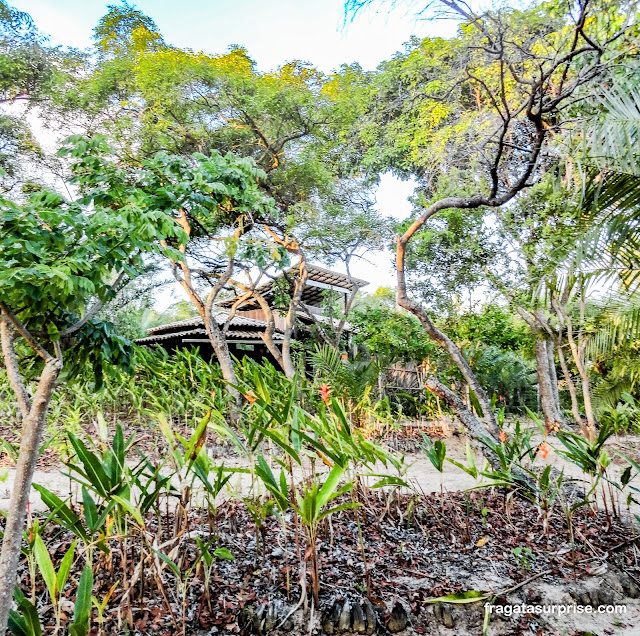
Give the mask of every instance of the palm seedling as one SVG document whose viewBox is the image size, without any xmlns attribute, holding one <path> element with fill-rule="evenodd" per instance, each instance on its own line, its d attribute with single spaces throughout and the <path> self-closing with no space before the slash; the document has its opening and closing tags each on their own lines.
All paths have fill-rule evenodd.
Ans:
<svg viewBox="0 0 640 636">
<path fill-rule="evenodd" d="M 591 483 L 591 488 L 586 497 L 587 499 L 596 489 L 601 477 L 607 478 L 606 472 L 611 460 L 606 452 L 605 445 L 607 441 L 614 433 L 614 429 L 610 423 L 603 423 L 595 439 L 590 441 L 579 435 L 570 431 L 559 431 L 557 437 L 565 448 L 564 450 L 557 450 L 557 453 L 581 468 L 583 472 L 589 476 Z M 604 503 L 606 507 L 606 494 L 603 487 Z M 611 497 L 611 505 L 615 506 L 613 499 Z M 609 516 L 608 508 L 606 508 L 607 515 Z"/>
<path fill-rule="evenodd" d="M 446 452 L 446 445 L 440 439 L 433 442 L 430 439 L 425 433 L 421 431 L 424 443 L 419 443 L 419 447 L 420 447 L 440 475 L 440 489 L 442 495 L 443 487 L 443 470 Z"/>
<path fill-rule="evenodd" d="M 339 488 L 339 484 L 345 470 L 341 465 L 335 465 L 321 486 L 317 481 L 310 486 L 305 486 L 302 493 L 296 490 L 294 506 L 299 515 L 307 537 L 307 552 L 311 567 L 311 574 L 314 600 L 317 608 L 319 604 L 319 572 L 316 545 L 318 526 L 322 520 L 342 510 L 352 509 L 359 505 L 352 502 L 339 504 L 332 507 L 327 507 L 330 503 L 353 487 L 353 483 L 349 482 Z"/>
</svg>

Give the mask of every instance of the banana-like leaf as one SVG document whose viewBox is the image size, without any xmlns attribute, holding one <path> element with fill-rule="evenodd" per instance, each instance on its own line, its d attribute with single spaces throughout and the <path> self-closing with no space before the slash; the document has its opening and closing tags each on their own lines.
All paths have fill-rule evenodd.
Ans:
<svg viewBox="0 0 640 636">
<path fill-rule="evenodd" d="M 49 592 L 50 597 L 55 606 L 57 603 L 57 581 L 55 569 L 52 560 L 46 547 L 39 533 L 35 538 L 34 545 L 34 554 L 38 567 Z"/>
<path fill-rule="evenodd" d="M 465 604 L 477 602 L 484 600 L 490 597 L 489 593 L 483 591 L 473 590 L 469 590 L 467 591 L 454 593 L 438 597 L 433 597 L 425 600 L 424 603 L 443 603 Z"/>
<path fill-rule="evenodd" d="M 70 636 L 87 636 L 88 633 L 92 599 L 93 575 L 91 567 L 86 564 L 81 575 L 78 586 L 74 611 L 74 620 L 69 626 L 69 630 Z"/>
</svg>

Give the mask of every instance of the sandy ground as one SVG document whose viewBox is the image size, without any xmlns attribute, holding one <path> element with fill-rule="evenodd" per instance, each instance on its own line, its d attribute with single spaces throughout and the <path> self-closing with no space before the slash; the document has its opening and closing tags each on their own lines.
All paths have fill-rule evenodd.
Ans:
<svg viewBox="0 0 640 636">
<path fill-rule="evenodd" d="M 362 470 L 363 474 L 386 474 L 401 477 L 408 482 L 419 492 L 456 491 L 477 487 L 487 481 L 477 480 L 446 460 L 442 476 L 420 451 L 407 453 L 405 457 L 406 473 L 400 476 L 393 467 L 385 468 L 382 464 L 374 466 L 372 470 Z M 72 492 L 75 500 L 79 493 L 78 485 L 70 482 L 66 467 L 60 466 L 44 470 L 37 470 L 34 477 L 34 483 L 42 485 L 66 500 Z M 536 458 L 536 465 L 542 466 L 550 464 L 564 471 L 565 478 L 573 478 L 583 483 L 588 490 L 589 484 L 583 481 L 584 475 L 578 467 L 551 451 L 546 459 Z M 251 478 L 247 473 L 237 473 L 230 480 L 220 497 L 225 499 L 244 496 L 249 493 Z M 445 439 L 448 457 L 466 465 L 466 442 L 464 437 L 450 436 Z M 13 485 L 15 470 L 9 467 L 6 480 L 0 483 L 0 510 L 7 510 Z M 640 438 L 631 436 L 623 439 L 613 438 L 608 445 L 610 450 L 619 450 L 629 453 L 640 447 Z M 216 464 L 223 463 L 228 468 L 248 468 L 247 462 L 237 458 L 225 458 L 223 449 L 223 456 L 216 460 Z M 627 463 L 623 460 L 612 463 L 608 471 L 612 480 L 618 480 Z M 30 497 L 31 511 L 45 511 L 46 509 L 37 491 L 32 489 Z M 309 473 L 310 467 L 307 463 L 303 470 L 298 469 L 293 472 L 296 477 L 300 477 L 302 472 Z M 370 486 L 379 480 L 380 476 L 365 477 Z M 476 453 L 476 465 L 480 469 L 483 460 Z M 640 507 L 636 506 L 631 513 L 640 514 Z M 640 488 L 640 478 L 637 478 L 635 486 Z M 317 471 L 327 470 L 321 464 Z M 174 485 L 178 486 L 178 480 L 174 478 Z M 555 444 L 560 446 L 556 439 Z"/>
<path fill-rule="evenodd" d="M 573 614 L 549 618 L 545 628 L 549 634 L 566 634 L 587 633 L 602 635 L 617 633 L 623 636 L 640 636 L 640 600 L 624 599 L 628 613 L 624 616 L 612 616 L 603 614 L 579 615 Z M 407 481 L 419 492 L 460 491 L 480 486 L 482 482 L 473 478 L 449 462 L 445 462 L 444 471 L 441 475 L 421 452 L 410 452 L 405 455 L 405 471 L 400 476 Z M 63 499 L 67 499 L 71 493 L 77 501 L 79 493 L 77 484 L 71 484 L 65 467 L 58 465 L 46 470 L 37 470 L 33 481 L 51 490 Z M 242 472 L 233 476 L 220 498 L 224 499 L 240 497 L 249 493 L 251 480 L 250 475 Z M 539 584 L 545 603 L 571 604 L 575 601 L 568 595 L 565 581 L 557 585 Z M 565 477 L 581 480 L 583 476 L 579 468 L 552 451 L 545 459 L 537 458 L 536 465 L 550 464 L 564 471 Z M 608 444 L 610 455 L 615 455 L 616 450 L 637 457 L 640 437 L 628 437 L 623 439 L 613 438 Z M 466 442 L 464 437 L 450 436 L 444 440 L 447 447 L 447 456 L 466 465 Z M 234 457 L 230 458 L 224 448 L 217 446 L 209 449 L 211 456 L 219 456 L 215 464 L 224 463 L 227 468 L 247 468 L 247 462 Z M 0 510 L 7 510 L 15 472 L 9 467 L 7 479 L 0 483 Z M 513 623 L 494 618 L 488 631 L 491 636 L 512 636 Z M 624 460 L 616 460 L 609 468 L 611 479 L 618 480 L 626 465 Z M 47 511 L 38 493 L 32 488 L 30 499 L 32 511 Z M 456 619 L 456 633 L 481 634 L 480 628 L 465 630 L 464 618 Z M 435 622 L 430 625 L 432 636 L 450 634 L 451 630 Z M 398 476 L 394 469 L 378 465 L 368 472 Z M 469 581 L 477 589 L 489 589 L 491 581 Z M 302 472 L 308 473 L 311 467 L 306 463 L 303 470 L 297 469 L 295 477 L 300 477 Z M 372 485 L 380 476 L 367 476 L 367 481 Z M 517 604 L 524 600 L 515 595 L 509 602 Z M 476 454 L 476 465 L 481 468 L 483 459 Z M 454 613 L 463 611 L 464 607 L 454 607 Z M 640 515 L 640 508 L 636 507 L 630 511 Z M 553 445 L 560 446 L 558 440 L 552 440 Z M 596 577 L 591 584 L 598 584 Z M 318 470 L 328 470 L 323 466 Z"/>
</svg>

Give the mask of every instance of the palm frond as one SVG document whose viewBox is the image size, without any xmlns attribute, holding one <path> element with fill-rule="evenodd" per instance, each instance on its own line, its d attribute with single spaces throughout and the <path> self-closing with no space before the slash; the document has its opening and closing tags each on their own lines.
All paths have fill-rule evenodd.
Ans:
<svg viewBox="0 0 640 636">
<path fill-rule="evenodd" d="M 608 356 L 615 354 L 617 348 L 629 345 L 640 338 L 640 303 L 623 308 L 615 307 L 604 314 L 600 327 L 591 338 L 587 348 L 587 353 L 590 359 L 595 360 L 601 357 Z"/>
</svg>

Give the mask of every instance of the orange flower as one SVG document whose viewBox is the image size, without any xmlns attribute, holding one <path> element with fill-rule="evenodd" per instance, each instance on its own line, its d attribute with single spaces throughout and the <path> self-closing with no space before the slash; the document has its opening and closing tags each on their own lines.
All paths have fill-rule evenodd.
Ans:
<svg viewBox="0 0 640 636">
<path fill-rule="evenodd" d="M 252 393 L 254 392 L 250 391 L 248 393 L 244 395 L 244 396 L 250 404 L 253 404 L 257 399 L 257 397 Z"/>
<path fill-rule="evenodd" d="M 324 384 L 320 386 L 319 391 L 321 397 L 327 406 L 328 406 L 330 393 L 330 388 L 328 384 Z"/>
<path fill-rule="evenodd" d="M 502 443 L 506 442 L 508 438 L 507 434 L 503 431 L 500 431 L 499 438 Z"/>
<path fill-rule="evenodd" d="M 537 453 L 540 457 L 545 458 L 548 456 L 550 450 L 548 446 L 544 441 L 538 448 Z"/>
</svg>

